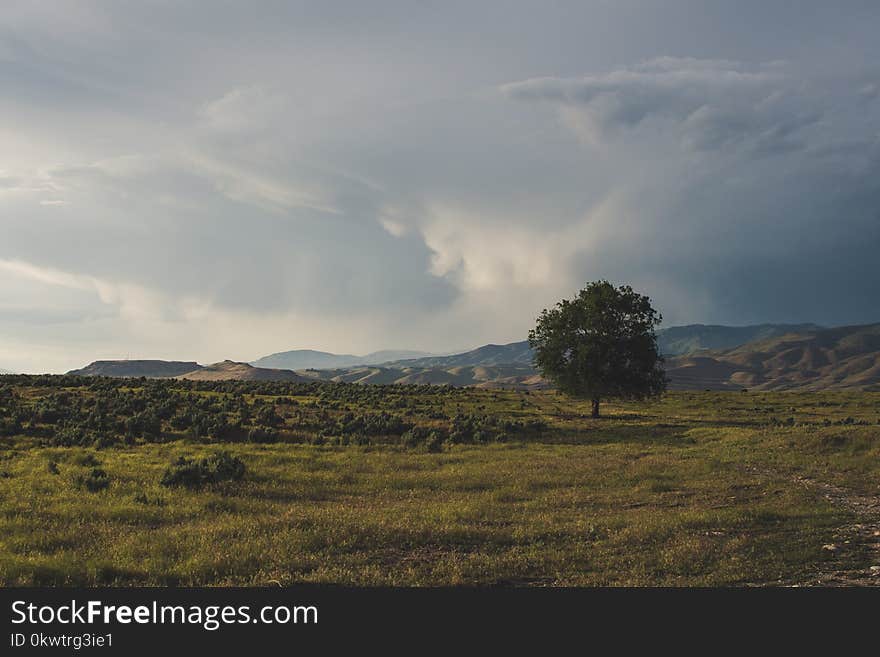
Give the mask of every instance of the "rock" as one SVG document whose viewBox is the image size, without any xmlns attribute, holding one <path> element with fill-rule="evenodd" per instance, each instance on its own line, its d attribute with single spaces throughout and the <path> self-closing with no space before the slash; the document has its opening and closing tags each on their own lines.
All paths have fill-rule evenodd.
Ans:
<svg viewBox="0 0 880 657">
<path fill-rule="evenodd" d="M 832 544 L 826 544 L 822 546 L 822 549 L 828 551 L 835 551 L 839 548 L 836 545 Z"/>
</svg>

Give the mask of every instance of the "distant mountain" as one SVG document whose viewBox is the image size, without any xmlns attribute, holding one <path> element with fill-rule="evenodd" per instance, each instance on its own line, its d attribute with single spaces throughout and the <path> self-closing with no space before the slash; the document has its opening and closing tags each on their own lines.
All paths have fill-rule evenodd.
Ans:
<svg viewBox="0 0 880 657">
<path fill-rule="evenodd" d="M 771 335 L 727 349 L 699 350 L 689 354 L 667 356 L 666 370 L 671 389 L 720 389 L 791 390 L 864 389 L 880 391 L 880 324 L 825 329 L 809 325 L 767 325 L 759 327 L 687 327 L 691 332 L 680 331 L 674 338 L 685 336 L 708 336 L 702 344 L 725 339 L 735 340 L 752 335 Z M 539 388 L 547 385 L 524 360 L 528 357 L 527 343 L 522 342 L 501 346 L 491 345 L 456 356 L 402 361 L 369 371 L 355 370 L 320 374 L 322 379 L 363 382 L 425 383 L 491 387 Z M 717 328 L 734 328 L 726 337 Z M 520 363 L 505 364 L 502 360 L 518 358 Z M 497 364 L 486 364 L 491 360 L 498 360 Z M 401 373 L 394 379 L 394 369 Z M 698 343 L 690 341 L 690 349 Z"/>
<path fill-rule="evenodd" d="M 5 375 L 14 374 L 14 372 L 12 371 L 1 368 L 0 369 L 0 375 Z"/>
<path fill-rule="evenodd" d="M 788 325 L 767 325 L 736 327 L 694 325 L 660 330 L 657 338 L 667 358 L 666 369 L 672 389 L 724 389 L 809 390 L 853 388 L 880 390 L 880 324 L 824 329 L 812 324 Z M 70 374 L 128 377 L 177 378 L 191 380 L 230 380 L 327 381 L 380 384 L 399 383 L 491 387 L 538 388 L 547 386 L 531 365 L 532 353 L 526 341 L 500 345 L 491 344 L 463 353 L 444 356 L 425 356 L 416 352 L 385 351 L 361 356 L 339 355 L 306 350 L 287 352 L 263 358 L 252 364 L 227 361 L 204 367 L 195 362 L 143 361 L 97 361 Z"/>
<path fill-rule="evenodd" d="M 800 334 L 814 332 L 823 328 L 814 324 L 767 324 L 746 326 L 694 325 L 668 327 L 657 332 L 659 350 L 666 356 L 689 354 L 704 350 L 714 350 L 729 349 L 759 340 L 765 340 L 793 333 Z"/>
<path fill-rule="evenodd" d="M 510 365 L 514 364 L 532 366 L 532 352 L 526 340 L 502 345 L 489 344 L 467 352 L 445 356 L 435 356 L 412 359 L 406 359 L 387 362 L 385 366 L 398 368 L 402 367 L 413 368 L 445 368 L 465 366 L 483 366 Z"/>
<path fill-rule="evenodd" d="M 663 329 L 657 331 L 659 351 L 667 356 L 693 353 L 703 350 L 732 348 L 755 340 L 766 339 L 791 333 L 803 333 L 820 329 L 816 324 L 771 324 L 737 327 L 698 324 Z M 379 363 L 391 367 L 418 367 L 445 368 L 457 366 L 488 366 L 508 364 L 532 365 L 532 352 L 526 340 L 502 345 L 489 344 L 467 352 L 452 355 L 404 359 Z"/>
<path fill-rule="evenodd" d="M 309 369 L 328 369 L 354 367 L 364 365 L 376 365 L 391 361 L 429 356 L 429 353 L 409 350 L 386 350 L 373 352 L 364 356 L 359 356 L 347 354 L 338 354 L 304 349 L 278 353 L 258 359 L 250 364 L 259 367 L 296 370 Z"/>
<path fill-rule="evenodd" d="M 260 368 L 251 366 L 250 364 L 227 360 L 203 367 L 198 370 L 180 375 L 174 378 L 187 380 L 200 381 L 234 380 L 251 381 L 295 381 L 304 382 L 310 380 L 290 370 L 280 369 Z"/>
<path fill-rule="evenodd" d="M 502 366 L 455 366 L 447 368 L 436 367 L 432 368 L 415 367 L 411 368 L 387 367 L 366 367 L 330 370 L 311 370 L 299 373 L 313 380 L 368 384 L 401 384 L 469 386 L 489 388 L 542 388 L 548 386 L 530 366 L 520 365 L 504 365 Z"/>
<path fill-rule="evenodd" d="M 677 357 L 668 360 L 666 367 L 672 388 L 700 389 L 817 390 L 854 388 L 880 390 L 880 324 L 816 330 L 802 335 L 791 334 L 753 342 L 730 349 Z"/>
<path fill-rule="evenodd" d="M 189 362 L 154 360 L 105 360 L 103 361 L 95 361 L 84 368 L 68 371 L 69 375 L 119 377 L 124 378 L 128 377 L 133 378 L 143 377 L 152 378 L 170 378 L 198 370 L 203 367 L 195 362 Z"/>
</svg>

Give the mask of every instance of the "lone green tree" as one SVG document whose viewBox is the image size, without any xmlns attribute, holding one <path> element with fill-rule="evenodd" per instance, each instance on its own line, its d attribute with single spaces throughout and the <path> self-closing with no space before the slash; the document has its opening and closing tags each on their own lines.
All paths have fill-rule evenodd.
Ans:
<svg viewBox="0 0 880 657">
<path fill-rule="evenodd" d="M 534 352 L 534 362 L 542 375 L 564 393 L 576 398 L 592 400 L 592 417 L 599 417 L 599 403 L 604 398 L 642 399 L 658 395 L 664 391 L 667 383 L 656 341 L 655 327 L 660 324 L 662 317 L 652 306 L 648 297 L 638 294 L 629 286 L 615 287 L 605 280 L 589 283 L 574 299 L 561 301 L 554 307 L 542 311 L 533 330 L 529 334 L 529 343 Z"/>
</svg>

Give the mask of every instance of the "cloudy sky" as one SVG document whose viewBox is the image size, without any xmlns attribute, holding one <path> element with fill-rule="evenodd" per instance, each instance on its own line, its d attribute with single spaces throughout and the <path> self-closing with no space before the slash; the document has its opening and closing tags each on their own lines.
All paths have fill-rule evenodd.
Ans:
<svg viewBox="0 0 880 657">
<path fill-rule="evenodd" d="M 507 1 L 379 2 L 116 2 L 7 0 L 0 15 L 0 369 L 61 372 L 98 358 L 251 359 L 280 350 L 306 348 L 359 353 L 390 347 L 442 351 L 523 339 L 539 310 L 597 277 L 630 284 L 651 296 L 667 324 L 813 321 L 831 325 L 880 321 L 880 3 L 872 2 Z"/>
</svg>

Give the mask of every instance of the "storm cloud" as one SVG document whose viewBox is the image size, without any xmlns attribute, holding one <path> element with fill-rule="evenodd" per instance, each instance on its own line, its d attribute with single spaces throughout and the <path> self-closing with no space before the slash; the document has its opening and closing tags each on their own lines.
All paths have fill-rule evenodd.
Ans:
<svg viewBox="0 0 880 657">
<path fill-rule="evenodd" d="M 880 15 L 875 3 L 802 3 L 795 15 L 782 3 L 586 3 L 265 3 L 257 10 L 242 3 L 192 2 L 145 6 L 85 1 L 61 10 L 52 2 L 9 2 L 0 25 L 0 368 L 58 372 L 97 358 L 251 359 L 284 349 L 311 348 L 350 353 L 394 347 L 440 351 L 522 339 L 539 311 L 596 277 L 630 283 L 652 296 L 668 324 L 809 321 L 835 325 L 880 320 L 880 71 L 873 29 Z"/>
</svg>

